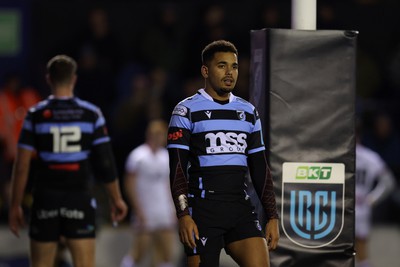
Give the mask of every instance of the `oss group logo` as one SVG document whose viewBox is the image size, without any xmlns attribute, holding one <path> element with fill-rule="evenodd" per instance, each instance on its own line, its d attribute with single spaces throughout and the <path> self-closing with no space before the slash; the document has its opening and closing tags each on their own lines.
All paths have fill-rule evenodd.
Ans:
<svg viewBox="0 0 400 267">
<path fill-rule="evenodd" d="M 295 163 L 291 162 L 283 164 L 282 173 L 282 198 L 283 202 L 281 211 L 282 227 L 285 234 L 292 242 L 300 246 L 308 248 L 316 248 L 325 246 L 333 242 L 340 234 L 343 228 L 344 218 L 344 205 L 345 169 L 344 164 L 338 163 Z"/>
</svg>

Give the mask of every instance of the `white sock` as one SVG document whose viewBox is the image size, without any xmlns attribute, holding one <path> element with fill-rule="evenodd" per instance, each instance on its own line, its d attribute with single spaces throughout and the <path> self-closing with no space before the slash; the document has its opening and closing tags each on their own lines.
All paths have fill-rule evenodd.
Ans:
<svg viewBox="0 0 400 267">
<path fill-rule="evenodd" d="M 135 265 L 135 264 L 130 254 L 128 254 L 124 256 L 121 262 L 120 267 L 134 267 Z"/>
</svg>

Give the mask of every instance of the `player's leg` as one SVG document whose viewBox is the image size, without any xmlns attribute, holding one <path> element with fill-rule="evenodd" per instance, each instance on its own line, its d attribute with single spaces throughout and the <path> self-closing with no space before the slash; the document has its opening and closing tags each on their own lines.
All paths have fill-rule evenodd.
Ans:
<svg viewBox="0 0 400 267">
<path fill-rule="evenodd" d="M 173 266 L 174 247 L 172 244 L 174 243 L 175 235 L 175 230 L 173 229 L 164 229 L 160 230 L 157 230 L 155 233 L 154 243 L 155 251 L 159 264 L 155 266 L 165 267 L 169 267 Z"/>
<path fill-rule="evenodd" d="M 363 261 L 367 259 L 367 252 L 368 244 L 366 239 L 364 239 L 356 238 L 355 241 L 356 241 L 355 243 L 356 257 L 357 261 Z"/>
<path fill-rule="evenodd" d="M 356 267 L 370 267 L 368 259 L 368 236 L 370 235 L 371 227 L 371 211 L 370 206 L 363 203 L 356 203 L 355 230 L 355 234 L 356 238 L 355 239 L 356 261 Z"/>
<path fill-rule="evenodd" d="M 195 255 L 191 256 L 188 256 L 187 259 L 187 263 L 188 267 L 199 267 L 200 265 L 200 255 Z"/>
<path fill-rule="evenodd" d="M 208 253 L 203 253 L 199 255 L 187 256 L 187 261 L 188 267 L 219 267 L 219 263 L 220 253 L 218 252 L 206 252 Z"/>
<path fill-rule="evenodd" d="M 68 247 L 71 253 L 71 254 L 73 261 L 73 266 L 76 267 L 94 267 L 95 265 L 95 238 L 90 238 L 74 239 L 68 238 L 66 241 Z"/>
<path fill-rule="evenodd" d="M 270 267 L 269 259 L 269 255 L 267 243 L 256 213 L 254 211 L 254 207 L 249 199 L 244 199 L 232 204 L 234 208 L 231 207 L 231 213 L 235 216 L 231 219 L 234 220 L 233 227 L 224 235 L 225 243 L 225 249 L 228 255 L 229 255 L 242 267 Z"/>
<path fill-rule="evenodd" d="M 67 259 L 67 255 L 68 249 L 65 238 L 63 237 L 61 237 L 58 243 L 56 256 L 55 265 L 56 266 L 70 266 L 68 261 Z"/>
<path fill-rule="evenodd" d="M 141 263 L 147 254 L 151 250 L 152 238 L 152 233 L 150 232 L 146 232 L 136 231 L 133 242 L 131 255 L 135 263 Z"/>
<path fill-rule="evenodd" d="M 30 239 L 30 254 L 31 266 L 34 267 L 53 267 L 55 262 L 56 255 L 58 242 L 41 242 Z"/>
<path fill-rule="evenodd" d="M 269 254 L 267 244 L 265 239 L 261 237 L 252 237 L 230 243 L 226 247 L 227 253 L 242 267 L 270 267 L 269 260 Z"/>
<path fill-rule="evenodd" d="M 54 266 L 57 253 L 59 237 L 59 221 L 60 221 L 58 209 L 59 205 L 59 195 L 52 192 L 41 191 L 41 192 L 36 191 L 34 195 L 34 200 L 31 208 L 29 225 L 30 247 L 30 258 L 32 267 L 52 267 Z"/>
<path fill-rule="evenodd" d="M 66 193 L 65 197 L 62 201 L 60 212 L 60 235 L 64 236 L 67 246 L 70 251 L 72 258 L 74 267 L 95 267 L 95 234 L 96 230 L 95 223 L 95 212 L 96 206 L 95 199 L 87 192 L 74 191 Z"/>
<path fill-rule="evenodd" d="M 219 267 L 220 255 L 221 250 L 223 245 L 223 238 L 220 229 L 211 229 L 199 228 L 199 233 L 205 235 L 202 237 L 200 237 L 200 240 L 196 240 L 196 248 L 192 249 L 186 246 L 185 247 L 185 252 L 187 256 L 187 262 L 189 267 Z"/>
<path fill-rule="evenodd" d="M 195 240 L 196 246 L 193 250 L 185 245 L 185 254 L 186 252 L 189 267 L 219 267 L 220 253 L 224 245 L 224 238 L 223 236 L 229 226 L 229 218 L 227 221 L 225 214 L 226 206 L 225 208 L 226 203 L 202 198 L 189 199 L 189 204 L 192 209 L 192 217 L 196 224 L 199 232 L 199 240 Z"/>
<path fill-rule="evenodd" d="M 151 232 L 146 231 L 143 229 L 134 229 L 133 236 L 132 244 L 129 251 L 123 258 L 121 262 L 120 267 L 133 267 L 137 265 L 135 264 L 140 264 L 145 257 L 149 252 L 150 249 L 151 251 L 151 247 L 152 237 Z"/>
</svg>

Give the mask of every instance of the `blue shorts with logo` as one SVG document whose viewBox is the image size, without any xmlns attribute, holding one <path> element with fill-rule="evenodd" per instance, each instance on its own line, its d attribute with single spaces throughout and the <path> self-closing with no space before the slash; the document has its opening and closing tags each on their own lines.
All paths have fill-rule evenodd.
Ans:
<svg viewBox="0 0 400 267">
<path fill-rule="evenodd" d="M 31 210 L 29 233 L 30 238 L 37 241 L 49 242 L 50 241 L 58 241 L 61 235 L 67 238 L 95 238 L 95 224 L 96 202 L 89 192 L 71 192 L 49 191 L 41 191 L 33 193 L 33 204 Z"/>
</svg>

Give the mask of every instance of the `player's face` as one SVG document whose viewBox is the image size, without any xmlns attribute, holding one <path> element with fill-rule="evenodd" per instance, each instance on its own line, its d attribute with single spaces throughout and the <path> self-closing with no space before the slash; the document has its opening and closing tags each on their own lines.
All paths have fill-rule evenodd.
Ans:
<svg viewBox="0 0 400 267">
<path fill-rule="evenodd" d="M 167 130 L 163 124 L 155 122 L 154 122 L 150 124 L 148 129 L 147 132 L 147 141 L 153 145 L 157 147 L 162 147 L 166 145 L 166 142 Z"/>
<path fill-rule="evenodd" d="M 202 66 L 202 73 L 206 80 L 206 90 L 213 95 L 216 93 L 220 97 L 229 96 L 229 94 L 235 87 L 238 75 L 238 63 L 237 54 L 230 52 L 217 52 L 214 56 L 210 63 L 206 66 Z"/>
</svg>

